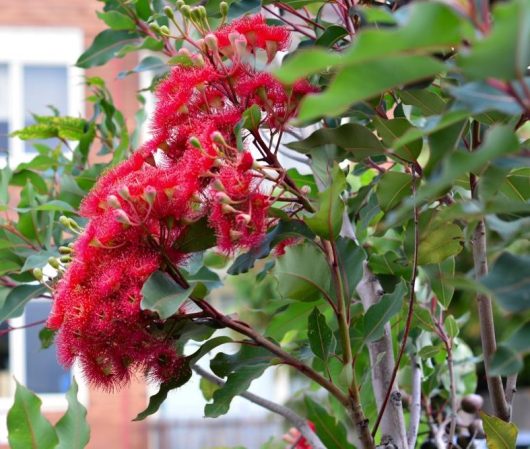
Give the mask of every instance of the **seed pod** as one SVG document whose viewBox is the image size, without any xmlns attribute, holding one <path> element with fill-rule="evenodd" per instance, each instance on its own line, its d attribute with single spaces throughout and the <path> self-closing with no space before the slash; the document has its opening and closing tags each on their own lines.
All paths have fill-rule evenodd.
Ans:
<svg viewBox="0 0 530 449">
<path fill-rule="evenodd" d="M 473 414 L 478 412 L 482 407 L 484 402 L 483 398 L 479 395 L 475 394 L 469 394 L 471 395 L 464 396 L 461 401 L 461 409 L 467 413 Z"/>
</svg>

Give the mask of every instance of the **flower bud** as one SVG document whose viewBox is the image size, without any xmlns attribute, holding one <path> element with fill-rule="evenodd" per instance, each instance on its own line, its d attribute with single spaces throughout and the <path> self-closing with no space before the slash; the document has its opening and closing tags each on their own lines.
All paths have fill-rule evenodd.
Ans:
<svg viewBox="0 0 530 449">
<path fill-rule="evenodd" d="M 224 1 L 222 1 L 219 6 L 219 9 L 222 17 L 226 17 L 228 15 L 229 7 L 228 3 Z"/>
<path fill-rule="evenodd" d="M 204 41 L 208 49 L 212 50 L 213 51 L 217 51 L 218 49 L 218 42 L 217 38 L 214 34 L 210 33 L 205 36 Z"/>
<path fill-rule="evenodd" d="M 180 9 L 181 14 L 186 18 L 191 18 L 191 7 L 188 5 L 184 4 Z"/>
<path fill-rule="evenodd" d="M 237 210 L 228 204 L 224 203 L 223 203 L 221 207 L 223 214 L 228 214 L 235 213 L 239 212 Z"/>
<path fill-rule="evenodd" d="M 171 34 L 169 28 L 166 26 L 164 25 L 160 27 L 160 33 L 162 36 L 169 37 Z"/>
<path fill-rule="evenodd" d="M 171 20 L 175 19 L 174 18 L 174 13 L 173 9 L 169 6 L 165 6 L 167 7 L 164 7 L 164 12 L 167 17 Z"/>
<path fill-rule="evenodd" d="M 114 209 L 118 209 L 121 208 L 121 204 L 118 199 L 115 195 L 109 195 L 107 198 L 107 203 L 110 207 Z"/>
<path fill-rule="evenodd" d="M 66 227 L 69 227 L 69 218 L 64 215 L 59 218 L 59 223 Z"/>
<path fill-rule="evenodd" d="M 278 51 L 278 43 L 274 41 L 266 41 L 266 45 L 267 63 L 268 63 L 272 62 Z"/>
<path fill-rule="evenodd" d="M 43 273 L 41 268 L 34 268 L 33 270 L 33 274 L 34 278 L 38 281 L 42 281 L 44 277 Z"/>
<path fill-rule="evenodd" d="M 58 249 L 59 253 L 64 255 L 67 254 L 71 254 L 73 253 L 73 249 L 69 247 L 61 246 Z"/>
<path fill-rule="evenodd" d="M 308 185 L 303 185 L 300 190 L 302 194 L 307 195 L 311 193 L 311 187 Z"/>
<path fill-rule="evenodd" d="M 228 204 L 232 203 L 232 200 L 225 192 L 219 191 L 217 193 L 216 191 L 215 198 L 217 202 L 224 204 Z"/>
<path fill-rule="evenodd" d="M 205 62 L 203 57 L 201 54 L 197 54 L 192 56 L 193 65 L 196 67 L 201 68 L 205 67 Z"/>
<path fill-rule="evenodd" d="M 146 202 L 151 206 L 154 202 L 156 197 L 156 193 L 157 193 L 155 188 L 151 186 L 147 186 L 144 191 L 143 193 L 143 197 Z"/>
<path fill-rule="evenodd" d="M 198 15 L 199 19 L 202 20 L 206 20 L 207 18 L 207 12 L 205 7 L 201 5 L 197 7 Z"/>
<path fill-rule="evenodd" d="M 126 201 L 131 199 L 130 193 L 128 187 L 126 186 L 122 186 L 118 191 L 119 195 Z"/>
<path fill-rule="evenodd" d="M 179 10 L 181 10 L 184 5 L 185 7 L 185 3 L 184 0 L 177 0 L 175 4 L 176 8 Z"/>
<path fill-rule="evenodd" d="M 59 269 L 60 267 L 60 265 L 59 260 L 54 257 L 49 257 L 48 262 L 48 263 L 51 267 L 55 269 Z"/>
<path fill-rule="evenodd" d="M 160 29 L 159 25 L 155 22 L 153 22 L 149 24 L 149 28 L 154 32 L 158 34 L 160 33 Z"/>
<path fill-rule="evenodd" d="M 71 256 L 69 255 L 64 255 L 59 258 L 60 262 L 66 264 L 66 263 L 70 263 L 72 260 Z"/>
<path fill-rule="evenodd" d="M 210 138 L 211 136 L 212 141 L 218 145 L 223 146 L 227 146 L 227 144 L 222 133 L 218 131 L 214 131 L 211 135 Z"/>
<path fill-rule="evenodd" d="M 130 221 L 129 217 L 126 212 L 122 209 L 117 209 L 115 212 L 115 219 L 120 223 L 127 225 L 132 225 L 131 221 Z"/>
<path fill-rule="evenodd" d="M 194 136 L 189 139 L 189 143 L 194 147 L 198 149 L 202 149 L 202 146 L 198 138 Z"/>
</svg>

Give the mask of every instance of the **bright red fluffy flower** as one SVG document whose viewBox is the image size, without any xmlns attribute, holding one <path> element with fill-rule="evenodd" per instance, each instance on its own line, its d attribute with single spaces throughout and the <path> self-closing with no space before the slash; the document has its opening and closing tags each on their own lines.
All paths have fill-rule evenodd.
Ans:
<svg viewBox="0 0 530 449">
<path fill-rule="evenodd" d="M 295 114 L 300 97 L 312 89 L 305 81 L 286 88 L 267 73 L 258 72 L 241 58 L 225 59 L 236 55 L 244 42 L 246 52 L 254 53 L 258 49 L 266 50 L 269 56 L 288 45 L 289 33 L 285 28 L 267 25 L 263 16 L 257 15 L 237 19 L 214 33 L 217 44 L 201 55 L 192 55 L 186 50 L 181 50 L 181 56 L 188 61 L 174 68 L 157 89 L 157 104 L 152 123 L 152 138 L 125 161 L 105 172 L 81 204 L 80 213 L 90 221 L 74 246 L 74 260 L 55 288 L 53 309 L 46 325 L 59 331 L 57 341 L 61 361 L 66 365 L 79 361 L 88 379 L 94 384 L 110 389 L 126 383 L 136 369 L 144 370 L 148 376 L 161 382 L 171 379 L 187 368 L 183 356 L 178 353 L 176 342 L 162 331 L 164 323 L 156 314 L 141 310 L 142 287 L 151 274 L 169 261 L 176 267 L 188 258 L 178 250 L 178 240 L 198 219 L 206 220 L 216 236 L 218 247 L 227 253 L 259 245 L 271 223 L 268 213 L 271 199 L 261 185 L 251 153 L 240 148 L 244 137 L 235 133 L 245 110 L 254 105 L 258 106 L 262 115 L 261 122 L 276 132 Z"/>
</svg>

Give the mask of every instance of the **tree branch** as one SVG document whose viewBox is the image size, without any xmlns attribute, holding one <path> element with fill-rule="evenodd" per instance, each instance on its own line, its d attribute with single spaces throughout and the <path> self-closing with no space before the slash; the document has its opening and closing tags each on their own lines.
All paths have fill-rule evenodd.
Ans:
<svg viewBox="0 0 530 449">
<path fill-rule="evenodd" d="M 238 395 L 247 400 L 268 410 L 283 417 L 290 422 L 293 426 L 297 428 L 313 449 L 326 449 L 326 448 L 318 437 L 308 424 L 307 420 L 302 417 L 289 408 L 261 397 L 249 392 L 243 392 Z M 197 365 L 194 365 L 192 368 L 195 372 L 212 383 L 222 387 L 226 382 Z"/>
<path fill-rule="evenodd" d="M 411 382 L 412 386 L 411 391 L 410 420 L 407 435 L 407 443 L 409 449 L 414 449 L 418 433 L 421 414 L 421 383 L 422 371 L 416 355 L 411 355 L 411 371 L 412 369 Z"/>
<path fill-rule="evenodd" d="M 368 348 L 371 364 L 372 385 L 378 409 L 383 411 L 381 418 L 381 428 L 383 436 L 382 440 L 390 438 L 399 449 L 408 449 L 400 391 L 395 386 L 393 375 L 395 364 L 390 326 L 388 322 L 384 327 L 384 333 L 382 338 L 368 344 Z M 366 261 L 363 268 L 363 277 L 357 287 L 357 292 L 366 311 L 371 306 L 379 302 L 383 290 L 377 279 L 370 270 Z M 386 397 L 389 390 L 391 399 L 385 408 Z"/>
<path fill-rule="evenodd" d="M 492 403 L 495 416 L 508 422 L 510 419 L 510 412 L 504 391 L 501 376 L 490 376 L 490 361 L 497 348 L 491 298 L 487 295 L 482 293 L 477 293 L 476 298 L 478 309 L 481 339 L 484 358 L 484 365 L 487 378 L 488 390 L 491 396 Z M 473 254 L 475 278 L 480 279 L 488 273 L 486 228 L 483 217 L 479 222 L 473 234 L 472 241 L 472 250 Z M 480 124 L 474 120 L 472 127 L 472 134 L 471 151 L 476 150 L 480 143 Z M 476 176 L 470 173 L 470 186 L 472 198 L 478 201 L 478 184 Z"/>
</svg>

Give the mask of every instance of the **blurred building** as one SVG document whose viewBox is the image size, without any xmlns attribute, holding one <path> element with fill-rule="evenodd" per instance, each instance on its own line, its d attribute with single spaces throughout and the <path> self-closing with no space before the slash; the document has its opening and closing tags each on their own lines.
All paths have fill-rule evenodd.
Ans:
<svg viewBox="0 0 530 449">
<path fill-rule="evenodd" d="M 78 57 L 103 27 L 96 15 L 102 4 L 96 0 L 0 0 L 0 168 L 8 165 L 13 168 L 37 155 L 32 145 L 8 137 L 9 133 L 33 122 L 32 114 L 50 114 L 49 104 L 55 106 L 61 113 L 73 116 L 88 116 L 83 83 L 83 76 L 99 76 L 105 79 L 118 107 L 132 127 L 137 106 L 136 95 L 140 81 L 135 75 L 118 80 L 117 74 L 136 65 L 135 56 L 112 61 L 102 67 L 84 71 L 73 66 Z M 115 394 L 89 389 L 77 375 L 80 386 L 80 398 L 87 407 L 92 438 L 87 449 L 207 449 L 215 447 L 242 445 L 248 449 L 257 449 L 272 435 L 280 436 L 283 425 L 262 409 L 237 397 L 228 415 L 216 420 L 203 418 L 204 400 L 199 392 L 198 379 L 194 377 L 188 385 L 171 394 L 156 416 L 143 422 L 131 422 L 137 413 L 145 408 L 150 388 L 141 380 Z M 57 365 L 55 349 L 41 350 L 38 335 L 40 325 L 0 336 L 0 449 L 7 448 L 6 414 L 13 402 L 14 378 L 38 394 L 43 400 L 42 409 L 53 423 L 67 410 L 64 393 L 69 387 L 72 373 Z M 282 400 L 288 396 L 288 380 L 283 374 L 270 370 L 252 385 L 253 391 L 271 399 Z M 30 301 L 23 316 L 9 322 L 15 327 L 45 319 L 50 309 L 49 301 Z M 147 85 L 149 74 L 142 74 L 142 86 Z M 8 324 L 2 323 L 0 333 Z"/>
</svg>

